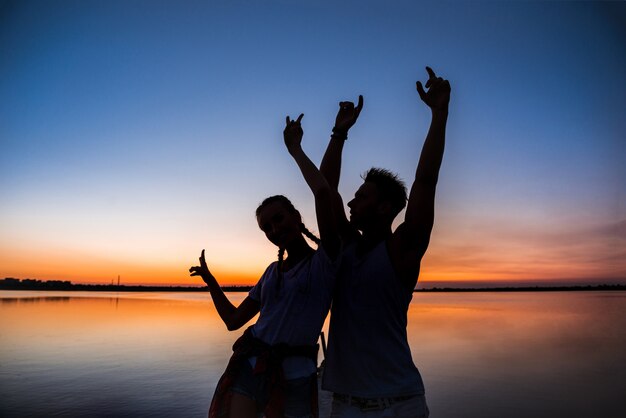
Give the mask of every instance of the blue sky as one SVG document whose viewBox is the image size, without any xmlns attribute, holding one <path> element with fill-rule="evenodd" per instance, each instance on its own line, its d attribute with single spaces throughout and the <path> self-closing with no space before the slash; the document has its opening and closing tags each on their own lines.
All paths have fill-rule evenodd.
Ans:
<svg viewBox="0 0 626 418">
<path fill-rule="evenodd" d="M 229 281 L 252 282 L 275 256 L 275 250 L 258 230 L 253 211 L 265 196 L 280 193 L 290 197 L 315 231 L 311 196 L 281 141 L 284 116 L 304 113 L 304 148 L 315 162 L 321 160 L 340 100 L 354 100 L 363 93 L 366 105 L 346 144 L 340 189 L 346 202 L 360 184 L 359 175 L 371 166 L 389 167 L 410 183 L 429 121 L 429 112 L 415 92 L 415 80 L 426 80 L 425 64 L 452 82 L 452 94 L 446 152 L 438 191 L 436 224 L 421 281 L 584 279 L 590 281 L 626 281 L 626 117 L 626 5 L 621 2 L 253 2 L 63 1 L 0 1 L 0 254 L 0 276 L 62 278 L 78 281 L 106 281 L 120 274 L 130 282 L 192 283 L 185 271 L 205 247 L 210 266 Z"/>
</svg>

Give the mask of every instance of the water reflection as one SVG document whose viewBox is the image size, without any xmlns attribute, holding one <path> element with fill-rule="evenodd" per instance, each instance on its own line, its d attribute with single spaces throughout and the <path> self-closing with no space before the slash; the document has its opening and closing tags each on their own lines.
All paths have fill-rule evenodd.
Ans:
<svg viewBox="0 0 626 418">
<path fill-rule="evenodd" d="M 414 357 L 425 379 L 431 408 L 438 416 L 471 417 L 525 416 L 542 417 L 587 416 L 625 416 L 626 410 L 620 399 L 626 391 L 626 371 L 622 361 L 626 346 L 626 318 L 623 314 L 626 303 L 625 295 L 568 292 L 530 293 L 506 293 L 415 295 L 410 314 L 409 336 Z"/>
<path fill-rule="evenodd" d="M 15 302 L 3 303 L 0 308 L 2 382 L 0 388 L 0 416 L 48 415 L 116 415 L 205 416 L 216 379 L 215 373 L 222 368 L 236 335 L 228 333 L 216 315 L 206 293 L 195 301 L 152 295 L 103 295 L 72 297 L 42 297 L 34 304 L 32 294 Z"/>
<path fill-rule="evenodd" d="M 52 302 L 69 302 L 70 298 L 69 296 L 55 296 L 47 297 L 43 296 L 41 297 L 28 297 L 18 298 L 12 297 L 0 298 L 0 303 L 4 304 L 25 303 L 29 303 Z"/>
<path fill-rule="evenodd" d="M 96 294 L 89 292 L 0 292 L 0 416 L 61 415 L 205 416 L 216 383 L 230 355 L 230 347 L 242 331 L 228 332 L 216 313 L 207 293 L 179 294 Z M 626 294 L 622 292 L 576 292 L 532 293 L 420 293 L 415 295 L 409 313 L 409 338 L 415 361 L 424 377 L 430 409 L 434 417 L 505 417 L 626 416 L 622 398 L 626 390 L 626 370 L 622 363 L 626 345 Z M 228 295 L 236 304 L 245 297 L 244 292 Z"/>
</svg>

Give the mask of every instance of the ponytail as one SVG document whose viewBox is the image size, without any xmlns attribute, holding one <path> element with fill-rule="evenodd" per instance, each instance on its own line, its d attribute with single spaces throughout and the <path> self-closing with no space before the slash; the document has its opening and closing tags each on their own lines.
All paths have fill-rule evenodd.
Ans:
<svg viewBox="0 0 626 418">
<path fill-rule="evenodd" d="M 301 231 L 303 235 L 304 235 L 312 241 L 319 246 L 321 240 L 310 231 L 308 230 L 304 224 L 305 223 L 301 223 L 300 226 Z"/>
<path fill-rule="evenodd" d="M 283 248 L 279 248 L 278 255 L 278 261 L 276 266 L 277 278 L 276 287 L 276 291 L 279 292 L 282 283 L 283 277 L 282 268 L 285 249 Z"/>
</svg>

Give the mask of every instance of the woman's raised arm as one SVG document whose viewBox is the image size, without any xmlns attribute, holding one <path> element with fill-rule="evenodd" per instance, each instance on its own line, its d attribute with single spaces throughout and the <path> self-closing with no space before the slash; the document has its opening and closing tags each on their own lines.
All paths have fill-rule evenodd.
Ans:
<svg viewBox="0 0 626 418">
<path fill-rule="evenodd" d="M 331 259 L 335 259 L 339 253 L 340 243 L 336 220 L 333 210 L 333 193 L 326 179 L 302 149 L 301 144 L 303 133 L 301 122 L 303 115 L 302 113 L 297 120 L 293 121 L 287 115 L 286 122 L 286 126 L 284 132 L 284 141 L 288 151 L 297 164 L 304 178 L 314 195 L 318 227 L 320 235 L 321 244 L 328 255 Z"/>
</svg>

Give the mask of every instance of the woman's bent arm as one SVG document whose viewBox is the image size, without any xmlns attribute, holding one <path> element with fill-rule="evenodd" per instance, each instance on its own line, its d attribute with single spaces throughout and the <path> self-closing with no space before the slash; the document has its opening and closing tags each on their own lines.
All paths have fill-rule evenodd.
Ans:
<svg viewBox="0 0 626 418">
<path fill-rule="evenodd" d="M 258 301 L 248 297 L 237 307 L 230 302 L 214 277 L 209 270 L 206 264 L 204 250 L 202 250 L 200 261 L 200 266 L 192 266 L 189 270 L 192 276 L 201 276 L 203 280 L 207 285 L 217 311 L 229 331 L 240 329 L 244 325 L 258 313 L 260 309 Z"/>
</svg>

